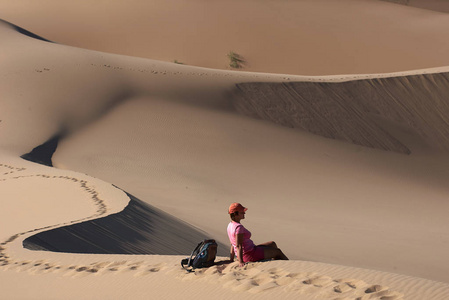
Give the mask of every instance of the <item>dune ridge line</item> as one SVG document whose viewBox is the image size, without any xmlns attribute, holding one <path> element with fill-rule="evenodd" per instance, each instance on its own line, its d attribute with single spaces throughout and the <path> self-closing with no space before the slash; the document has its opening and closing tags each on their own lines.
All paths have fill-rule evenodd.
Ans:
<svg viewBox="0 0 449 300">
<path fill-rule="evenodd" d="M 312 76 L 224 71 L 110 54 L 51 43 L 23 29 L 0 22 L 2 65 L 0 73 L 2 146 L 0 172 L 0 184 L 7 189 L 5 204 L 18 212 L 18 218 L 4 214 L 0 245 L 0 268 L 6 296 L 23 296 L 26 291 L 16 290 L 15 277 L 33 291 L 41 291 L 41 287 L 59 283 L 67 288 L 63 295 L 55 289 L 46 290 L 43 295 L 56 298 L 109 297 L 131 296 L 136 298 L 198 296 L 228 299 L 241 295 L 249 299 L 297 298 L 306 299 L 449 299 L 449 284 L 395 273 L 413 274 L 430 265 L 428 277 L 445 280 L 445 257 L 420 256 L 414 261 L 417 252 L 440 253 L 446 242 L 445 223 L 436 218 L 445 206 L 446 188 L 439 185 L 447 173 L 436 163 L 444 164 L 446 155 L 433 150 L 447 151 L 447 116 L 448 67 L 379 74 Z M 288 249 L 298 255 L 305 253 L 322 261 L 338 258 L 347 259 L 354 266 L 373 266 L 365 269 L 298 260 L 251 263 L 242 268 L 219 260 L 216 266 L 188 274 L 179 266 L 180 255 L 127 255 L 147 248 L 140 233 L 148 230 L 152 224 L 141 225 L 151 215 L 160 213 L 115 186 L 124 186 L 144 200 L 150 199 L 182 220 L 181 225 L 196 224 L 222 237 L 221 217 L 228 219 L 222 207 L 231 200 L 244 199 L 255 213 L 250 220 L 259 236 L 280 238 Z M 18 159 L 20 155 L 54 136 L 61 137 L 54 161 L 59 170 Z M 127 233 L 123 229 L 110 230 L 111 219 L 124 224 L 134 233 L 118 247 L 121 252 L 113 252 L 107 248 Z M 51 242 L 57 231 L 77 238 L 61 248 Z M 47 193 L 38 194 L 45 187 L 66 202 L 56 208 Z M 175 228 L 173 238 L 197 239 L 200 235 L 189 235 Z M 82 246 L 81 242 L 103 249 L 64 253 Z M 29 247 L 65 252 L 33 251 L 22 247 L 34 238 L 39 240 Z M 365 172 L 362 165 L 369 160 L 382 166 Z M 395 163 L 396 158 L 399 172 L 390 174 L 385 162 Z M 341 143 L 308 134 L 305 130 L 330 138 L 350 142 Z M 277 222 L 275 230 L 263 224 L 268 217 Z M 409 228 L 418 228 L 419 223 L 428 231 L 410 233 Z M 33 218 L 32 208 L 49 219 Z M 51 155 L 47 152 L 42 162 L 52 165 Z M 405 207 L 416 224 L 406 222 Z M 39 151 L 37 147 L 23 157 L 32 158 Z M 400 136 L 397 126 L 413 131 Z M 104 231 L 109 241 L 95 242 Z M 411 193 L 426 195 L 429 199 L 412 198 Z M 287 130 L 270 122 L 299 129 Z M 409 195 L 412 201 L 404 201 L 401 195 Z M 201 217 L 193 208 L 201 206 Z M 96 228 L 92 238 L 85 234 Z M 260 122 L 248 117 L 260 118 L 269 122 Z M 432 243 L 418 244 L 421 238 Z M 407 174 L 402 178 L 395 178 L 394 174 Z M 389 151 L 371 150 L 360 145 Z M 406 194 L 396 186 L 412 191 Z M 345 175 L 354 180 L 344 182 Z M 359 192 L 365 188 L 373 193 Z"/>
</svg>

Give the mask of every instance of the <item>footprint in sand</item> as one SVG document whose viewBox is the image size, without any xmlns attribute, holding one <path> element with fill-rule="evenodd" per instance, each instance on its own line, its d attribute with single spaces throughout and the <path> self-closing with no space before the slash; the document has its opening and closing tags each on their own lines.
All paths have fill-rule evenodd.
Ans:
<svg viewBox="0 0 449 300">
<path fill-rule="evenodd" d="M 76 267 L 71 273 L 72 277 L 84 277 L 89 275 L 94 274 L 99 271 L 95 268 L 92 268 L 88 266 L 79 266 L 81 267 Z"/>
<path fill-rule="evenodd" d="M 238 267 L 237 263 L 226 265 L 218 265 L 181 276 L 182 280 L 200 279 L 204 277 L 210 279 L 211 275 L 218 278 L 213 282 L 220 282 L 224 287 L 229 288 L 236 292 L 260 293 L 272 289 L 281 289 L 285 291 L 303 293 L 335 299 L 357 299 L 361 300 L 370 299 L 399 300 L 404 296 L 398 292 L 390 290 L 386 287 L 378 285 L 370 285 L 360 280 L 348 279 L 335 280 L 330 277 L 311 273 L 291 273 L 279 268 L 274 268 L 266 270 L 261 267 L 266 263 L 251 263 L 242 268 Z M 143 276 L 156 273 L 167 267 L 163 264 L 145 265 L 143 261 L 137 261 L 95 262 L 89 265 L 78 265 L 62 266 L 46 261 L 12 261 L 7 255 L 5 246 L 24 234 L 47 229 L 66 224 L 56 224 L 58 225 L 44 227 L 13 235 L 0 244 L 0 266 L 18 271 L 26 271 L 36 274 L 43 274 L 53 272 L 63 272 L 63 276 L 80 277 L 106 272 L 111 274 L 124 273 L 129 273 L 135 276 Z M 10 178 L 6 180 L 37 176 L 44 178 L 69 180 L 77 184 L 88 193 L 98 209 L 96 215 L 84 218 L 86 219 L 106 213 L 106 204 L 98 197 L 98 193 L 87 181 L 68 176 L 51 176 L 43 174 L 35 174 Z M 6 169 L 3 175 L 26 169 L 0 164 L 0 168 Z M 81 220 L 68 222 L 67 224 L 80 221 Z"/>
<path fill-rule="evenodd" d="M 90 267 L 91 273 L 95 273 L 97 274 L 106 270 L 107 266 L 108 266 L 112 263 L 108 261 L 105 262 L 96 262 L 91 264 Z"/>
<path fill-rule="evenodd" d="M 132 263 L 127 265 L 122 271 L 123 272 L 135 271 L 139 269 L 141 266 L 143 262 L 135 262 L 137 263 Z"/>
<path fill-rule="evenodd" d="M 307 275 L 304 273 L 288 273 L 276 279 L 276 283 L 281 286 L 287 285 L 306 277 Z"/>
<path fill-rule="evenodd" d="M 53 273 L 61 271 L 63 269 L 62 266 L 56 264 L 48 263 L 37 263 L 37 264 L 30 261 L 22 261 L 24 262 L 19 262 L 17 267 L 14 269 L 18 272 L 28 271 L 31 274 L 38 274 Z"/>
<path fill-rule="evenodd" d="M 44 263 L 39 266 L 32 271 L 33 274 L 42 274 L 58 272 L 61 268 L 61 266 L 47 262 L 45 263 Z M 27 269 L 30 270 L 32 269 Z"/>
<path fill-rule="evenodd" d="M 5 164 L 0 164 L 0 172 L 4 172 L 2 173 L 0 173 L 0 175 L 7 176 L 13 174 L 13 173 L 23 171 L 27 169 L 25 168 L 19 168 Z M 7 179 L 2 179 L 2 181 L 6 180 Z"/>
<path fill-rule="evenodd" d="M 267 282 L 263 284 L 253 287 L 248 291 L 251 293 L 258 293 L 271 289 L 279 287 L 279 286 L 276 282 L 272 281 L 271 282 Z"/>
<path fill-rule="evenodd" d="M 112 272 L 113 273 L 123 270 L 126 266 L 127 261 L 119 261 L 117 262 L 113 262 L 106 267 L 108 272 Z"/>
<path fill-rule="evenodd" d="M 146 267 L 142 267 L 142 269 L 134 274 L 135 277 L 140 277 L 152 274 L 154 274 L 160 271 L 162 269 L 158 266 L 148 266 Z"/>
<path fill-rule="evenodd" d="M 346 293 L 353 290 L 354 288 L 346 283 L 342 283 L 334 287 L 334 292 L 339 293 Z"/>
<path fill-rule="evenodd" d="M 361 280 L 351 279 L 340 279 L 336 281 L 340 283 L 344 283 L 351 287 L 351 288 L 356 289 L 360 287 L 366 286 L 366 284 L 365 282 Z"/>
<path fill-rule="evenodd" d="M 311 278 L 303 281 L 304 284 L 308 285 L 312 285 L 316 287 L 327 287 L 331 285 L 335 284 L 335 281 L 331 278 L 327 276 L 319 276 L 317 277 Z"/>
<path fill-rule="evenodd" d="M 378 285 L 375 285 L 371 286 L 365 290 L 365 295 L 360 298 L 361 300 L 370 299 L 374 299 L 393 300 L 402 299 L 402 295 L 400 293 L 393 291 L 391 291 L 386 287 Z"/>
<path fill-rule="evenodd" d="M 51 270 L 54 272 L 64 271 L 63 277 L 84 277 L 89 275 L 96 274 L 99 272 L 100 268 L 96 267 L 96 263 L 95 263 L 88 266 L 82 266 L 72 265 L 67 267 L 65 266 L 52 266 Z"/>
<path fill-rule="evenodd" d="M 26 170 L 26 168 L 20 168 L 4 164 L 0 164 L 0 176 L 7 176 L 4 178 L 0 178 L 0 181 L 35 177 L 36 178 L 67 180 L 76 184 L 83 190 L 90 194 L 90 198 L 97 207 L 96 214 L 78 220 L 74 220 L 64 223 L 33 229 L 13 235 L 0 243 L 0 266 L 4 269 L 13 269 L 17 271 L 26 271 L 33 274 L 43 274 L 53 272 L 64 272 L 63 276 L 86 276 L 90 274 L 95 274 L 106 269 L 107 266 L 112 266 L 109 268 L 113 271 L 115 267 L 117 271 L 122 269 L 126 261 L 111 264 L 110 262 L 100 263 L 96 263 L 86 266 L 76 266 L 78 265 L 64 266 L 59 265 L 49 262 L 40 260 L 38 261 L 17 261 L 11 260 L 7 254 L 7 245 L 17 240 L 20 236 L 31 233 L 80 222 L 89 219 L 103 215 L 107 212 L 107 208 L 103 200 L 100 199 L 98 191 L 86 180 L 70 176 L 64 175 L 31 174 L 11 177 L 7 175 Z M 128 271 L 135 271 L 141 266 L 142 262 L 127 265 Z"/>
<path fill-rule="evenodd" d="M 237 292 L 241 291 L 245 291 L 258 287 L 258 285 L 254 280 L 250 278 L 247 278 L 237 282 L 234 282 L 234 284 L 228 284 L 228 286 L 232 288 L 233 291 L 237 291 Z"/>
<path fill-rule="evenodd" d="M 391 291 L 386 287 L 379 285 L 370 285 L 360 280 L 352 279 L 340 279 L 336 280 L 328 276 L 311 273 L 291 273 L 285 270 L 278 268 L 274 268 L 266 270 L 263 269 L 261 263 L 251 263 L 240 269 L 236 263 L 228 265 L 214 266 L 207 269 L 198 270 L 193 273 L 188 273 L 182 276 L 182 280 L 201 280 L 202 277 L 210 279 L 210 276 L 218 277 L 216 282 L 221 282 L 224 288 L 230 289 L 236 292 L 260 293 L 272 289 L 280 289 L 290 293 L 295 292 L 299 294 L 308 294 L 314 297 L 320 298 L 339 299 L 355 299 L 359 300 L 374 299 L 397 300 L 402 299 L 403 295 L 395 291 Z"/>
</svg>

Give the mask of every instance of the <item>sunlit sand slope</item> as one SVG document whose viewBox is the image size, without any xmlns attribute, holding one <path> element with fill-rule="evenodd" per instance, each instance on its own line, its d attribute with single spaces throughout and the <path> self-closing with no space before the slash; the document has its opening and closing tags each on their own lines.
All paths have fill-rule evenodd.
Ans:
<svg viewBox="0 0 449 300">
<path fill-rule="evenodd" d="M 54 0 L 39 1 L 31 0 L 0 0 L 0 18 L 26 28 L 48 39 L 62 44 L 106 52 L 160 60 L 172 62 L 176 60 L 184 64 L 219 69 L 230 69 L 227 55 L 231 50 L 241 55 L 246 62 L 243 66 L 244 71 L 286 74 L 302 74 L 313 75 L 374 73 L 410 70 L 449 65 L 449 30 L 449 18 L 442 13 L 376 0 L 303 0 L 299 1 L 257 0 L 230 0 L 226 1 L 184 0 L 126 0 L 102 1 L 80 0 L 74 2 Z M 446 0 L 396 0 L 413 4 L 419 2 L 428 7 L 437 2 L 443 2 L 441 7 L 449 7 Z"/>
<path fill-rule="evenodd" d="M 449 225 L 447 219 L 449 188 L 447 184 L 449 165 L 445 142 L 436 145 L 435 140 L 445 132 L 444 117 L 436 118 L 433 110 L 420 114 L 415 113 L 426 94 L 410 101 L 400 98 L 422 93 L 427 84 L 410 84 L 406 90 L 392 85 L 406 82 L 403 76 L 430 74 L 431 87 L 445 89 L 446 68 L 387 74 L 315 77 L 222 71 L 91 51 L 48 42 L 8 23 L 0 22 L 0 160 L 0 190 L 2 202 L 0 213 L 0 274 L 2 298 L 106 299 L 117 298 L 148 299 L 149 295 L 160 298 L 285 299 L 448 299 Z M 218 265 L 206 270 L 188 274 L 179 265 L 182 256 L 85 254 L 30 250 L 23 247 L 24 240 L 38 234 L 51 235 L 59 227 L 69 239 L 74 237 L 95 248 L 114 248 L 126 252 L 154 246 L 153 254 L 163 250 L 159 241 L 150 239 L 151 229 L 172 250 L 181 251 L 182 238 L 202 238 L 189 230 L 194 227 L 227 244 L 226 226 L 230 219 L 225 209 L 236 200 L 249 208 L 245 225 L 252 231 L 256 244 L 274 239 L 292 261 L 254 263 L 240 269 L 237 263 Z M 291 107 L 302 107 L 301 116 L 319 117 L 309 122 L 320 131 L 336 125 L 342 132 L 331 131 L 330 138 L 252 118 L 255 100 L 250 89 L 236 97 L 240 84 L 249 83 L 289 86 L 278 91 L 282 94 L 291 89 L 302 95 L 308 92 L 338 95 L 336 102 L 319 96 L 320 107 L 311 110 L 309 97 L 292 97 L 293 105 L 283 103 L 274 114 L 281 120 L 293 120 Z M 378 80 L 399 104 L 390 110 L 374 94 L 375 107 L 359 102 L 352 89 L 365 91 Z M 51 162 L 46 156 L 42 161 L 57 168 L 51 168 L 20 159 L 25 154 L 28 159 L 40 151 L 36 146 L 58 137 Z M 76 252 L 82 247 L 76 240 L 65 244 L 50 235 L 42 244 L 55 241 L 53 249 L 66 247 L 61 251 Z M 385 151 L 354 144 L 361 134 L 348 125 L 362 126 L 367 136 L 362 140 L 394 151 Z M 152 207 L 143 204 L 126 208 L 130 199 L 123 189 L 165 213 L 160 219 L 155 218 Z M 349 112 L 365 113 L 364 117 L 388 119 L 385 124 L 351 117 Z M 118 238 L 110 232 L 103 235 L 110 239 L 95 243 L 116 220 Z M 258 98 L 280 99 L 276 93 L 266 90 Z M 236 109 L 236 101 L 249 98 L 251 105 Z M 444 97 L 437 96 L 438 111 L 445 112 Z M 345 92 L 357 103 L 340 99 Z M 440 133 L 429 135 L 429 131 L 438 124 Z M 153 228 L 150 224 L 155 220 L 165 228 Z M 188 223 L 187 232 L 177 226 Z M 165 212 L 182 220 L 169 219 Z M 334 140 L 347 136 L 346 142 Z M 347 82 L 348 86 L 331 83 Z M 336 117 L 340 112 L 348 118 Z M 331 119 L 325 122 L 321 114 Z M 310 87 L 307 83 L 321 83 Z"/>
</svg>

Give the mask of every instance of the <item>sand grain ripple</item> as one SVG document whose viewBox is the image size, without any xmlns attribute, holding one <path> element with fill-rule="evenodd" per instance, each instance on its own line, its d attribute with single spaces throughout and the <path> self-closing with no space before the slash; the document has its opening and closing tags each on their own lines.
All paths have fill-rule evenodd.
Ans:
<svg viewBox="0 0 449 300">
<path fill-rule="evenodd" d="M 449 77 L 449 73 L 435 73 L 393 77 L 364 79 L 341 82 L 300 82 L 266 83 L 258 82 L 237 84 L 238 91 L 233 105 L 242 114 L 270 121 L 287 127 L 300 128 L 322 136 L 374 148 L 409 154 L 411 149 L 390 132 L 383 125 L 377 118 L 382 118 L 409 128 L 433 147 L 449 151 Z"/>
</svg>

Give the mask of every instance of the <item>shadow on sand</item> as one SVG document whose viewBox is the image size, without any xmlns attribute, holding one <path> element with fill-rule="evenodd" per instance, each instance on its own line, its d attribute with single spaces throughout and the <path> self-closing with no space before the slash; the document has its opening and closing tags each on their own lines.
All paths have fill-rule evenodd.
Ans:
<svg viewBox="0 0 449 300">
<path fill-rule="evenodd" d="M 53 43 L 55 43 L 51 41 L 44 38 L 29 31 L 25 29 L 11 23 L 7 21 L 0 19 L 0 22 L 7 24 L 12 27 L 18 32 L 32 38 L 47 42 Z"/>
<path fill-rule="evenodd" d="M 58 228 L 36 234 L 24 240 L 23 247 L 32 250 L 44 250 L 58 252 L 79 253 L 116 254 L 148 254 L 189 255 L 201 240 L 212 238 L 205 233 L 174 217 L 142 201 L 126 192 L 130 199 L 128 206 L 121 212 L 97 219 Z M 56 135 L 29 153 L 22 155 L 24 159 L 52 167 L 52 156 L 56 149 L 60 135 Z M 224 256 L 228 255 L 228 247 L 218 242 L 218 255 Z"/>
<path fill-rule="evenodd" d="M 24 240 L 23 244 L 25 248 L 32 250 L 45 250 L 57 252 L 84 253 L 111 254 L 158 254 L 181 255 L 189 254 L 194 249 L 198 242 L 209 237 L 204 233 L 184 222 L 168 214 L 149 205 L 127 193 L 131 200 L 126 208 L 121 212 L 97 219 L 55 229 L 39 233 Z M 218 249 L 220 255 L 227 255 L 227 247 L 220 243 Z"/>
</svg>

